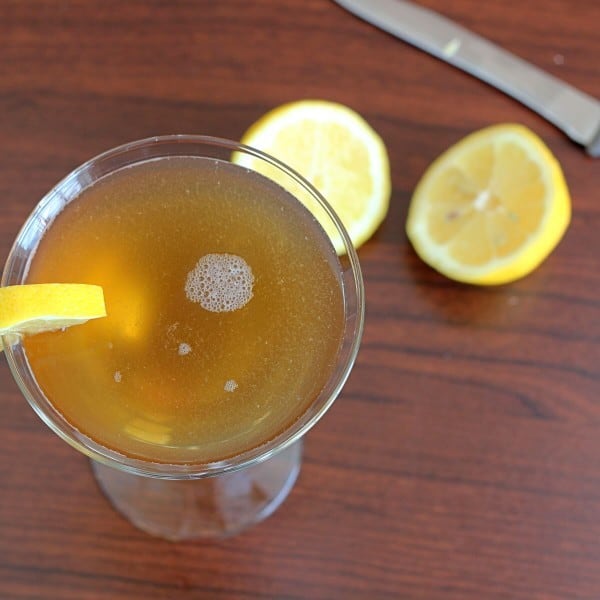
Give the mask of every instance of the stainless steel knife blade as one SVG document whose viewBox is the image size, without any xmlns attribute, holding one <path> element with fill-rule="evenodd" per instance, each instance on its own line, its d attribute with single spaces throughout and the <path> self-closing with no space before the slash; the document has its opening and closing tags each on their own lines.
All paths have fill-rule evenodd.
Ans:
<svg viewBox="0 0 600 600">
<path fill-rule="evenodd" d="M 587 152 L 594 157 L 600 157 L 600 104 L 598 100 L 534 66 L 489 41 L 433 11 L 403 0 L 333 0 L 338 4 L 353 14 L 411 44 L 465 71 L 510 95 L 542 116 L 562 130 L 574 141 L 586 147 Z"/>
</svg>

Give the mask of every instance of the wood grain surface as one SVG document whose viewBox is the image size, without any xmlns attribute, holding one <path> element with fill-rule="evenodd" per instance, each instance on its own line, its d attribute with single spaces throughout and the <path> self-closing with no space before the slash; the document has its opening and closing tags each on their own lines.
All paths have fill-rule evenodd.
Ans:
<svg viewBox="0 0 600 600">
<path fill-rule="evenodd" d="M 74 167 L 103 150 L 133 139 L 168 133 L 201 133 L 237 139 L 256 118 L 281 102 L 310 97 L 339 101 L 359 111 L 384 138 L 391 158 L 394 190 L 389 215 L 373 239 L 360 249 L 368 300 L 365 340 L 352 376 L 332 409 L 307 437 L 305 461 L 298 484 L 282 508 L 264 523 L 234 539 L 216 543 L 168 543 L 140 533 L 113 511 L 98 490 L 85 459 L 48 431 L 21 396 L 4 359 L 0 359 L 0 599 L 186 599 L 190 598 L 512 600 L 600 599 L 600 308 L 600 165 L 544 120 L 499 92 L 355 18 L 329 0 L 150 0 L 1 0 L 0 11 L 0 259 L 4 261 L 21 224 L 43 194 Z M 546 141 L 562 163 L 572 195 L 574 217 L 564 240 L 542 267 L 522 281 L 499 288 L 483 289 L 452 283 L 421 264 L 406 239 L 404 226 L 410 194 L 424 169 L 443 149 L 476 128 L 507 121 L 528 125 Z M 420 4 L 433 8 L 588 93 L 600 98 L 600 3 L 587 0 L 538 0 L 501 2 L 422 0 Z"/>
</svg>

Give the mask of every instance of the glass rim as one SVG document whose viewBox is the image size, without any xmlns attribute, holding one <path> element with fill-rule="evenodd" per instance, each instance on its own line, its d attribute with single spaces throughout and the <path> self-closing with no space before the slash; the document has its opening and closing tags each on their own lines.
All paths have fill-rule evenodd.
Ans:
<svg viewBox="0 0 600 600">
<path fill-rule="evenodd" d="M 58 411 L 40 389 L 26 360 L 21 341 L 9 340 L 8 336 L 2 336 L 4 351 L 12 375 L 25 398 L 45 424 L 66 442 L 89 458 L 132 474 L 167 479 L 196 479 L 241 469 L 264 461 L 303 437 L 327 411 L 336 399 L 350 374 L 358 353 L 364 328 L 365 310 L 364 283 L 356 251 L 341 220 L 320 192 L 299 173 L 278 159 L 260 150 L 229 139 L 202 135 L 177 134 L 149 137 L 117 146 L 95 156 L 74 169 L 47 192 L 36 205 L 23 224 L 10 250 L 2 275 L 1 286 L 22 284 L 28 272 L 16 273 L 18 251 L 22 241 L 45 208 L 58 196 L 67 199 L 62 190 L 97 166 L 125 156 L 135 155 L 132 160 L 111 168 L 101 175 L 91 180 L 70 196 L 69 201 L 79 196 L 82 191 L 103 177 L 129 165 L 171 156 L 207 156 L 189 151 L 194 146 L 240 152 L 251 155 L 276 167 L 297 183 L 316 200 L 341 235 L 352 278 L 356 315 L 350 343 L 330 392 L 323 400 L 319 395 L 295 421 L 272 439 L 229 458 L 212 462 L 166 463 L 131 457 L 102 445 L 78 430 Z M 27 251 L 27 262 L 31 260 L 46 229 L 38 231 L 33 250 Z M 171 147 L 182 148 L 178 153 L 172 149 L 163 153 L 144 155 L 143 150 Z M 344 287 L 344 318 L 348 320 L 347 291 Z M 345 331 L 342 346 L 349 335 Z M 24 363 L 29 370 L 23 373 Z M 318 403 L 317 409 L 310 413 Z"/>
</svg>

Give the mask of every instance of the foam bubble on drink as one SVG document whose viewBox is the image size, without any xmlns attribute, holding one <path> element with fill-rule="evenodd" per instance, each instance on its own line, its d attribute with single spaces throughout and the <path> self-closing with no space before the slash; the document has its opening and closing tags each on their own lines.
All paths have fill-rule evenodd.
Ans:
<svg viewBox="0 0 600 600">
<path fill-rule="evenodd" d="M 233 392 L 238 386 L 237 382 L 232 379 L 225 382 L 224 389 L 227 392 Z"/>
<path fill-rule="evenodd" d="M 250 267 L 242 257 L 232 254 L 222 253 L 224 254 L 207 254 L 200 259 L 193 270 L 188 273 L 185 288 L 185 292 L 188 299 L 193 302 L 198 303 L 206 310 L 212 312 L 230 312 L 240 309 L 250 301 L 253 295 L 254 276 Z"/>
<path fill-rule="evenodd" d="M 180 343 L 178 349 L 178 353 L 180 356 L 184 356 L 190 353 L 192 349 L 190 345 L 186 343 Z"/>
<path fill-rule="evenodd" d="M 114 374 L 114 380 L 116 383 L 120 383 L 122 380 L 122 375 L 120 371 L 116 371 Z"/>
</svg>

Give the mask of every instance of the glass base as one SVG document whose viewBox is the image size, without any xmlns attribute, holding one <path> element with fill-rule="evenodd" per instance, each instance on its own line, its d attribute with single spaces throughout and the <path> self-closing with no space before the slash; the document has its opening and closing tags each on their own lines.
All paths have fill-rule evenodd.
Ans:
<svg viewBox="0 0 600 600">
<path fill-rule="evenodd" d="M 92 469 L 100 487 L 115 508 L 135 526 L 152 535 L 174 541 L 197 539 L 221 538 L 233 535 L 266 518 L 280 506 L 292 489 L 300 470 L 302 450 L 302 439 L 263 462 L 234 472 L 196 480 L 171 480 L 139 476 L 109 467 L 92 460 Z"/>
</svg>

